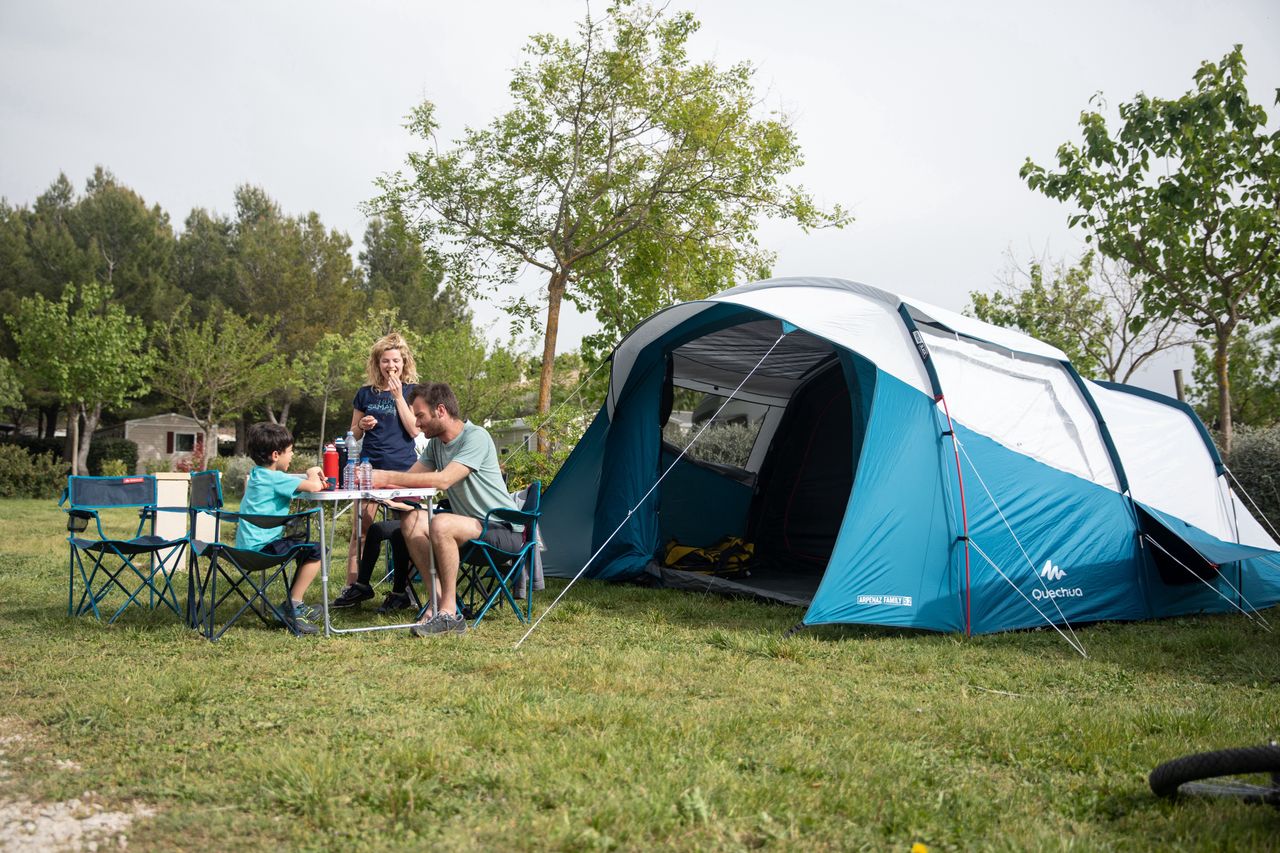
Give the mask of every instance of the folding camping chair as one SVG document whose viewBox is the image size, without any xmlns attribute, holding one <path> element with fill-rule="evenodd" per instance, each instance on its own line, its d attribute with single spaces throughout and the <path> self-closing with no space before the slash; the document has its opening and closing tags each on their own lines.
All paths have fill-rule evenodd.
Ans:
<svg viewBox="0 0 1280 853">
<path fill-rule="evenodd" d="M 233 539 L 234 526 L 244 522 L 266 529 L 284 528 L 284 536 L 310 541 L 310 520 L 321 510 L 317 508 L 283 516 L 244 514 L 223 509 L 219 474 L 214 470 L 191 475 L 191 529 L 195 531 L 197 519 L 203 514 L 214 519 L 214 539 L 208 542 L 192 538 L 189 604 L 190 625 L 211 641 L 216 641 L 247 611 L 252 610 L 269 628 L 283 625 L 296 634 L 294 623 L 271 600 L 268 590 L 279 577 L 284 579 L 286 594 L 293 581 L 286 568 L 307 545 L 300 544 L 281 554 L 269 554 L 250 549 L 237 548 L 223 542 L 224 535 Z M 238 609 L 218 627 L 217 611 L 229 598 Z M 224 522 L 230 529 L 224 534 Z"/>
<path fill-rule="evenodd" d="M 476 626 L 491 608 L 506 600 L 522 623 L 531 619 L 538 541 L 538 522 L 540 518 L 541 482 L 530 485 L 522 510 L 503 508 L 490 510 L 483 519 L 481 537 L 468 541 L 461 556 L 457 592 L 459 606 Z M 494 520 L 523 524 L 524 542 L 518 551 L 507 551 L 482 540 Z M 522 608 L 517 598 L 525 599 Z"/>
<path fill-rule="evenodd" d="M 69 554 L 68 615 L 80 616 L 91 611 L 98 620 L 103 617 L 99 605 L 114 588 L 124 592 L 125 599 L 107 621 L 112 624 L 130 604 L 141 604 L 139 597 L 145 589 L 148 609 L 164 604 L 181 618 L 183 614 L 172 585 L 171 572 L 180 565 L 188 545 L 188 535 L 170 540 L 155 534 L 156 517 L 160 511 L 186 512 L 186 507 L 156 507 L 156 479 L 152 476 L 106 477 L 70 476 L 58 506 L 66 505 Z M 108 535 L 99 510 L 137 507 L 139 522 L 130 537 L 119 538 Z M 79 602 L 74 601 L 77 575 L 82 586 Z M 86 534 L 91 519 L 96 526 L 96 538 Z M 118 519 L 111 519 L 106 527 L 120 527 Z M 92 566 L 86 569 L 86 557 Z M 142 565 L 142 557 L 149 565 Z"/>
</svg>

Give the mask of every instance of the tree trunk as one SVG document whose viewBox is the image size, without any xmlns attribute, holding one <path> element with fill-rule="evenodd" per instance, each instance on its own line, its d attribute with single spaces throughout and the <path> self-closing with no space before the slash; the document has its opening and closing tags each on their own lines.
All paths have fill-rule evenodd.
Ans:
<svg viewBox="0 0 1280 853">
<path fill-rule="evenodd" d="M 1218 386 L 1218 397 L 1220 428 L 1223 439 L 1223 454 L 1228 457 L 1231 453 L 1233 430 L 1228 372 L 1229 362 L 1229 348 L 1231 332 L 1230 328 L 1223 329 L 1219 328 L 1217 337 L 1214 356 L 1214 368 Z"/>
<path fill-rule="evenodd" d="M 84 416 L 84 428 L 81 434 L 80 445 L 77 456 L 77 468 L 84 473 L 88 474 L 87 459 L 90 451 L 93 436 L 101 417 L 102 405 L 97 403 L 91 411 L 82 405 L 81 409 Z"/>
<path fill-rule="evenodd" d="M 56 431 L 56 423 L 61 407 L 57 404 L 52 404 L 39 410 L 41 417 L 40 437 L 45 438 L 51 438 L 55 437 Z"/>
<path fill-rule="evenodd" d="M 247 428 L 243 416 L 236 419 L 236 425 L 235 454 L 240 456 L 247 455 Z"/>
<path fill-rule="evenodd" d="M 67 443 L 64 455 L 71 463 L 71 473 L 78 476 L 82 473 L 78 466 L 79 454 L 79 414 L 77 404 L 68 405 L 67 416 L 67 427 L 66 431 Z"/>
<path fill-rule="evenodd" d="M 282 406 L 278 423 L 287 427 L 288 425 L 288 418 L 291 407 L 291 401 L 287 400 Z"/>
<path fill-rule="evenodd" d="M 550 409 L 551 393 L 561 300 L 565 291 L 567 274 L 558 270 L 552 273 L 548 288 L 548 307 L 545 331 L 543 357 L 540 376 L 537 409 L 540 420 L 544 420 Z M 548 450 L 548 442 L 544 431 L 538 430 L 538 451 L 545 454 Z"/>
<path fill-rule="evenodd" d="M 321 418 L 318 457 L 323 465 L 326 430 L 328 393 L 326 392 L 322 398 L 322 413 Z"/>
<path fill-rule="evenodd" d="M 216 425 L 211 424 L 206 433 L 204 458 L 202 464 L 202 470 L 207 470 L 209 466 L 209 461 L 218 456 L 218 431 Z"/>
</svg>

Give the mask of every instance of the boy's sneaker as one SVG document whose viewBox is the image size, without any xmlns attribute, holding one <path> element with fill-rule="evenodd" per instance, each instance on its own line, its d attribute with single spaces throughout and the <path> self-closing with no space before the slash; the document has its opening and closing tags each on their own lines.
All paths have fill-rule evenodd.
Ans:
<svg viewBox="0 0 1280 853">
<path fill-rule="evenodd" d="M 416 604 L 412 601 L 407 593 L 399 592 L 390 592 L 386 596 L 383 602 L 378 608 L 377 613 L 382 614 L 388 614 L 406 610 L 417 610 Z"/>
<path fill-rule="evenodd" d="M 298 605 L 294 605 L 295 615 L 311 623 L 323 623 L 323 612 L 321 608 L 305 603 Z"/>
<path fill-rule="evenodd" d="M 278 607 L 283 614 L 285 625 L 296 634 L 303 635 L 314 635 L 320 630 L 305 614 L 296 612 L 290 599 L 286 598 Z"/>
<path fill-rule="evenodd" d="M 445 612 L 440 612 L 423 622 L 413 625 L 410 629 L 411 635 L 419 637 L 425 637 L 443 634 L 464 634 L 467 628 L 465 619 L 459 615 Z"/>
<path fill-rule="evenodd" d="M 361 603 L 374 597 L 374 592 L 371 585 L 355 582 L 346 586 L 335 600 L 331 604 L 331 608 L 341 609 L 358 607 Z"/>
</svg>

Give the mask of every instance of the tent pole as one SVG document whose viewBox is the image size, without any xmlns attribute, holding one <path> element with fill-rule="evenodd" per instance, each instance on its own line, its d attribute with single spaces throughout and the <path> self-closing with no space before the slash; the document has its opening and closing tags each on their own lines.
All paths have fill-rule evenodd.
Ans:
<svg viewBox="0 0 1280 853">
<path fill-rule="evenodd" d="M 917 353 L 925 370 L 933 390 L 935 404 L 942 403 L 947 428 L 942 434 L 952 438 L 961 508 L 962 539 L 965 549 L 965 567 L 963 600 L 965 636 L 972 637 L 971 606 L 971 585 L 970 546 L 966 507 L 958 444 L 955 435 L 954 428 L 936 370 L 930 356 L 928 347 L 905 303 L 898 303 L 898 313 L 916 347 Z"/>
<path fill-rule="evenodd" d="M 967 520 L 967 508 L 958 445 L 948 408 L 944 396 L 938 392 L 936 402 L 941 402 L 947 422 L 947 430 L 945 434 L 951 437 L 955 459 L 961 510 L 962 533 L 965 549 L 964 602 L 965 612 L 965 633 L 967 637 L 972 636 L 971 609 L 971 590 L 970 541 Z"/>
</svg>

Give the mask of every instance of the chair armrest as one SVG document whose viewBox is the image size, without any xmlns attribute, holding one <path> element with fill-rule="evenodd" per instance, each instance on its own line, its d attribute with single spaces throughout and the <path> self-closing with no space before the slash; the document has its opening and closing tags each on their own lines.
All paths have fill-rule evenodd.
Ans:
<svg viewBox="0 0 1280 853">
<path fill-rule="evenodd" d="M 496 508 L 488 511 L 482 523 L 482 534 L 487 531 L 491 519 L 496 519 L 512 523 L 524 525 L 536 524 L 540 517 L 541 512 L 528 512 L 511 508 Z"/>
<path fill-rule="evenodd" d="M 101 523 L 97 510 L 80 509 L 75 507 L 70 507 L 63 510 L 68 516 L 67 527 L 68 532 L 77 533 L 83 532 L 87 529 L 89 520 L 93 520 L 98 523 L 99 530 L 101 527 Z"/>
</svg>

